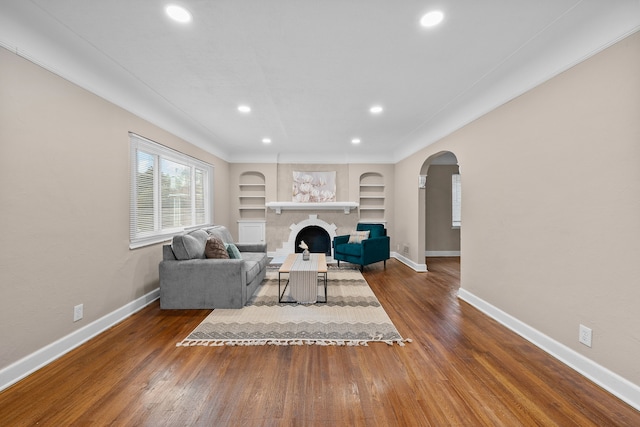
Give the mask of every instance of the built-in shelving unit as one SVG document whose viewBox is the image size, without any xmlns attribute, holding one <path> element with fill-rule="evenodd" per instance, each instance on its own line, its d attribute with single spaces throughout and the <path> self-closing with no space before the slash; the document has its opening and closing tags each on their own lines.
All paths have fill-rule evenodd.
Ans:
<svg viewBox="0 0 640 427">
<path fill-rule="evenodd" d="M 239 205 L 240 219 L 260 219 L 264 220 L 266 217 L 266 185 L 264 175 L 258 172 L 245 172 L 240 176 L 239 187 Z"/>
<path fill-rule="evenodd" d="M 259 172 L 248 171 L 241 174 L 239 178 L 239 211 L 238 230 L 240 242 L 265 242 L 266 213 L 266 183 L 264 175 Z"/>
<path fill-rule="evenodd" d="M 385 222 L 385 190 L 384 177 L 380 173 L 372 172 L 361 174 L 359 186 L 359 202 L 360 222 Z"/>
</svg>

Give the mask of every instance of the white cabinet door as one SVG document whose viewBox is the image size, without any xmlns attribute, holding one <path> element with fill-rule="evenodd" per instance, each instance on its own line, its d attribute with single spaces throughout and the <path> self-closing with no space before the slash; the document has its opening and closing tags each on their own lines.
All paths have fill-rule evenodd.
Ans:
<svg viewBox="0 0 640 427">
<path fill-rule="evenodd" d="M 265 240 L 265 222 L 238 222 L 239 232 L 239 242 L 244 243 L 263 243 Z"/>
</svg>

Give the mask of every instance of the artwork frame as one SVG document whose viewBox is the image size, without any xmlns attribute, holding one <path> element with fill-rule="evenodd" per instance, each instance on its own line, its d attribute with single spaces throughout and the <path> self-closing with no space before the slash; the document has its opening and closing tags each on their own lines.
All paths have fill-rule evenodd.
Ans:
<svg viewBox="0 0 640 427">
<path fill-rule="evenodd" d="M 300 203 L 315 203 L 336 202 L 336 171 L 324 172 L 293 171 L 292 201 Z"/>
</svg>

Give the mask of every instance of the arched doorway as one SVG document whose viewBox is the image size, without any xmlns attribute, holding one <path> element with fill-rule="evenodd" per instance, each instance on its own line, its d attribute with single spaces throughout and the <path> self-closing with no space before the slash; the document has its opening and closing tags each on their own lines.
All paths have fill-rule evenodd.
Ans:
<svg viewBox="0 0 640 427">
<path fill-rule="evenodd" d="M 425 264 L 427 264 L 427 257 L 460 256 L 460 231 L 461 223 L 459 214 L 460 200 L 460 170 L 457 158 L 453 153 L 447 151 L 438 153 L 426 159 L 420 170 L 421 179 L 419 207 L 419 240 L 418 244 L 419 254 L 424 254 Z"/>
</svg>

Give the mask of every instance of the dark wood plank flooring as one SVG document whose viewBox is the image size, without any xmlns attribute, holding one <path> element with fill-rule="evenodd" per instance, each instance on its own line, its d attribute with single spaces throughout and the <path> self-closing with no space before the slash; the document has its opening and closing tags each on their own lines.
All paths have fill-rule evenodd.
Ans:
<svg viewBox="0 0 640 427">
<path fill-rule="evenodd" d="M 430 272 L 419 274 L 395 260 L 366 267 L 364 275 L 401 334 L 414 340 L 403 347 L 377 343 L 364 347 L 280 346 L 246 347 L 175 347 L 175 343 L 181 340 L 210 312 L 206 310 L 161 311 L 156 302 L 0 394 L 0 426 L 438 426 L 640 426 L 640 413 L 565 366 L 456 297 L 459 286 L 459 258 L 436 258 L 428 260 Z"/>
</svg>

